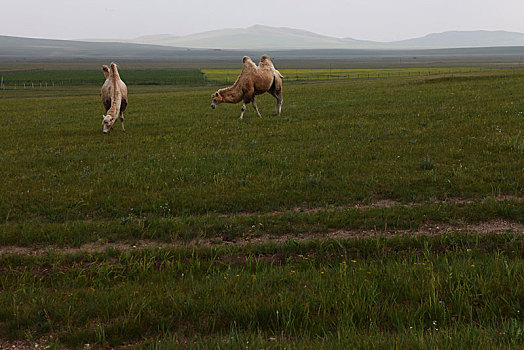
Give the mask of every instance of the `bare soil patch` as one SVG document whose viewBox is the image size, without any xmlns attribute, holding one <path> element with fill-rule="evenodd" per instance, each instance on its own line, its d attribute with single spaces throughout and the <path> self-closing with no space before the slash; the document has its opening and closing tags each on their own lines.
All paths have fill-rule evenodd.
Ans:
<svg viewBox="0 0 524 350">
<path fill-rule="evenodd" d="M 273 211 L 264 213 L 254 212 L 241 212 L 235 215 L 242 215 L 249 216 L 253 215 L 270 216 L 296 212 L 305 213 L 314 213 L 331 209 L 337 210 L 356 209 L 390 208 L 395 207 L 409 208 L 428 204 L 441 205 L 463 205 L 479 203 L 479 200 L 464 198 L 448 198 L 450 199 L 442 200 L 436 199 L 426 202 L 419 202 L 401 203 L 401 202 L 389 199 L 379 199 L 369 203 L 361 203 L 350 205 L 327 207 L 304 207 L 298 206 L 290 210 Z M 493 200 L 498 202 L 509 201 L 520 201 L 524 200 L 524 197 L 521 197 L 513 195 L 498 195 L 500 196 L 488 197 L 481 200 Z"/>
<path fill-rule="evenodd" d="M 232 245 L 240 245 L 261 244 L 271 242 L 281 243 L 289 241 L 308 241 L 324 239 L 344 239 L 370 237 L 404 235 L 439 235 L 453 232 L 462 233 L 492 234 L 501 233 L 510 233 L 524 235 L 524 224 L 519 222 L 513 222 L 505 220 L 494 220 L 494 221 L 471 224 L 454 225 L 448 224 L 427 224 L 417 229 L 389 230 L 387 228 L 368 230 L 335 230 L 322 233 L 314 233 L 273 235 L 269 234 L 259 235 L 248 234 L 237 239 L 222 238 L 218 237 L 210 238 L 202 238 L 186 241 L 161 242 L 148 240 L 141 240 L 133 243 L 123 242 L 114 242 L 110 243 L 102 242 L 87 243 L 79 247 L 56 247 L 52 246 L 38 247 L 5 246 L 0 248 L 0 255 L 7 254 L 13 254 L 35 256 L 41 256 L 50 252 L 61 254 L 92 253 L 100 253 L 110 249 L 122 251 L 153 248 L 194 247 L 210 247 Z"/>
<path fill-rule="evenodd" d="M 49 349 L 52 347 L 48 345 L 45 345 L 49 342 L 50 338 L 43 337 L 45 338 L 33 341 L 25 340 L 21 340 L 9 341 L 0 339 L 0 350 L 29 350 Z"/>
</svg>

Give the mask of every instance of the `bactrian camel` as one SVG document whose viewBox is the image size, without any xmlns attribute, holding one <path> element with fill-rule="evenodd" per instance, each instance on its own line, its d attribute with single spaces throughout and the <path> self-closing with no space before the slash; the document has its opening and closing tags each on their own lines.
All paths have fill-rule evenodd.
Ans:
<svg viewBox="0 0 524 350">
<path fill-rule="evenodd" d="M 127 107 L 128 101 L 126 84 L 122 81 L 119 75 L 117 66 L 115 63 L 111 63 L 110 68 L 104 64 L 102 67 L 106 79 L 101 89 L 101 93 L 102 101 L 106 110 L 106 115 L 102 115 L 103 121 L 103 133 L 106 134 L 111 131 L 116 120 L 120 116 L 122 131 L 125 131 L 124 124 L 124 117 L 123 113 Z"/>
<path fill-rule="evenodd" d="M 275 69 L 271 60 L 267 55 L 263 55 L 258 66 L 247 56 L 243 57 L 243 68 L 238 78 L 232 86 L 219 90 L 212 95 L 212 102 L 211 106 L 214 110 L 218 104 L 225 103 L 238 103 L 242 101 L 243 105 L 241 111 L 240 119 L 242 119 L 246 108 L 246 104 L 251 102 L 259 117 L 261 116 L 255 101 L 255 96 L 268 92 L 276 98 L 277 103 L 273 115 L 280 115 L 282 103 L 282 76 L 279 71 Z"/>
</svg>

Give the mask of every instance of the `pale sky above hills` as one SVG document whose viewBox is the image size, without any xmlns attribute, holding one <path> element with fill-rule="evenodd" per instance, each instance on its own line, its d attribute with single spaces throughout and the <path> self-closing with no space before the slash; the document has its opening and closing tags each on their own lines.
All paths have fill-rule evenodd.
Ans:
<svg viewBox="0 0 524 350">
<path fill-rule="evenodd" d="M 268 0 L 248 1 L 226 0 L 214 1 L 202 0 L 3 0 L 1 6 L 0 35 L 63 39 L 96 38 L 110 38 L 129 39 L 144 35 L 161 34 L 184 35 L 217 29 L 246 27 L 257 24 L 278 27 L 290 27 L 336 37 L 350 37 L 363 40 L 390 41 L 406 39 L 449 30 L 500 30 L 524 32 L 524 0 L 305 0 Z"/>
</svg>

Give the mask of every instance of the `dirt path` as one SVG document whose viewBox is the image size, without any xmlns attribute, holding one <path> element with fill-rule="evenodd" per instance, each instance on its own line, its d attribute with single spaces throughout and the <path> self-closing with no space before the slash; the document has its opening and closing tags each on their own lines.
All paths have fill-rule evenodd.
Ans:
<svg viewBox="0 0 524 350">
<path fill-rule="evenodd" d="M 368 237 L 403 235 L 438 235 L 452 232 L 485 234 L 500 233 L 511 233 L 524 235 L 524 224 L 505 220 L 494 220 L 494 221 L 472 224 L 457 225 L 443 224 L 429 224 L 417 229 L 395 230 L 382 229 L 370 230 L 335 230 L 322 233 L 316 233 L 273 235 L 266 234 L 261 236 L 255 235 L 249 235 L 233 240 L 226 240 L 220 237 L 195 239 L 190 241 L 174 241 L 169 243 L 147 240 L 142 240 L 131 243 L 123 242 L 107 243 L 99 242 L 83 244 L 79 247 L 57 247 L 53 246 L 37 247 L 6 246 L 0 247 L 0 255 L 7 254 L 16 254 L 34 256 L 40 256 L 50 252 L 61 254 L 90 253 L 100 253 L 108 249 L 113 249 L 122 251 L 129 250 L 153 248 L 194 247 L 215 247 L 231 245 L 239 245 L 239 246 L 272 242 L 282 243 L 291 240 L 303 242 L 321 239 L 344 239 Z"/>
<path fill-rule="evenodd" d="M 497 202 L 508 201 L 523 201 L 524 197 L 509 195 L 499 195 L 501 196 L 487 197 L 482 200 L 477 200 L 461 198 L 452 198 L 445 200 L 435 200 L 424 202 L 417 202 L 403 203 L 389 199 L 384 199 L 375 201 L 368 204 L 362 203 L 357 204 L 328 207 L 311 207 L 313 208 L 298 207 L 288 210 L 278 210 L 264 213 L 256 212 L 241 212 L 232 215 L 240 215 L 251 216 L 255 215 L 266 216 L 273 216 L 296 212 L 307 213 L 314 213 L 324 211 L 327 209 L 341 210 L 352 209 L 360 209 L 389 208 L 393 207 L 410 208 L 429 204 L 434 205 L 463 205 L 479 203 L 485 200 L 493 200 Z M 220 216 L 229 216 L 229 214 Z"/>
<path fill-rule="evenodd" d="M 49 340 L 48 338 L 43 338 L 33 342 L 20 340 L 10 342 L 4 341 L 0 338 L 0 350 L 28 350 L 51 349 L 51 346 L 44 344 L 47 344 Z"/>
</svg>

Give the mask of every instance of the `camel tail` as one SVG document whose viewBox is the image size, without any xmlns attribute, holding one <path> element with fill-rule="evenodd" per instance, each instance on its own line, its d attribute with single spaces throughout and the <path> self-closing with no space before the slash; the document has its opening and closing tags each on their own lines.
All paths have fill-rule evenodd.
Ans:
<svg viewBox="0 0 524 350">
<path fill-rule="evenodd" d="M 111 102 L 112 102 L 110 110 L 113 113 L 108 113 L 116 117 L 117 117 L 119 113 L 121 104 L 122 96 L 119 84 L 120 77 L 118 71 L 117 65 L 114 62 L 110 64 L 111 70 L 111 77 L 112 91 Z"/>
<path fill-rule="evenodd" d="M 275 70 L 278 75 L 282 80 L 284 77 L 278 70 Z"/>
</svg>

